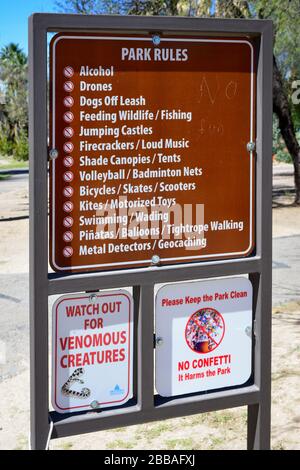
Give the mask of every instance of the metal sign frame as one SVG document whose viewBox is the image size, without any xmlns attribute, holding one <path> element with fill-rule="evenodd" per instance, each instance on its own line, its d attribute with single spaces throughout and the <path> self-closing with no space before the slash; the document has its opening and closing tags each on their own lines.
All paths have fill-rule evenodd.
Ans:
<svg viewBox="0 0 300 470">
<path fill-rule="evenodd" d="M 232 20 L 167 17 L 63 15 L 59 14 L 34 14 L 29 19 L 29 65 L 30 177 L 30 346 L 31 406 L 31 449 L 46 449 L 48 438 L 57 438 L 146 422 L 247 405 L 248 409 L 247 442 L 248 449 L 268 449 L 270 445 L 271 359 L 271 286 L 272 264 L 272 53 L 273 42 L 272 22 L 268 20 Z M 85 32 L 150 33 L 163 32 L 167 34 L 218 36 L 223 37 L 241 36 L 250 37 L 254 40 L 257 53 L 257 98 L 256 187 L 256 255 L 248 258 L 201 262 L 171 266 L 142 268 L 118 271 L 97 273 L 61 274 L 48 272 L 48 151 L 47 144 L 48 128 L 47 95 L 47 33 L 68 31 Z M 236 275 L 247 274 L 253 285 L 253 316 L 254 320 L 253 349 L 253 385 L 210 393 L 176 397 L 172 400 L 154 396 L 154 347 L 153 342 L 154 320 L 154 284 Z M 48 296 L 53 295 L 120 287 L 133 286 L 135 319 L 134 332 L 134 399 L 117 409 L 62 415 L 49 411 L 49 355 Z"/>
</svg>

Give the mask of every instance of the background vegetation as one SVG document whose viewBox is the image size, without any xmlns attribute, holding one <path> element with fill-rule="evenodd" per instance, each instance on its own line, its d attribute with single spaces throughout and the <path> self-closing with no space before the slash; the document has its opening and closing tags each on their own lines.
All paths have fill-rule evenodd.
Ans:
<svg viewBox="0 0 300 470">
<path fill-rule="evenodd" d="M 294 167 L 296 194 L 296 202 L 300 205 L 300 104 L 292 99 L 295 82 L 300 79 L 300 0 L 255 0 L 251 1 L 243 0 L 56 0 L 57 10 L 69 13 L 90 14 L 118 14 L 195 16 L 204 17 L 272 19 L 274 24 L 274 76 L 273 99 L 274 111 L 273 134 L 273 155 L 278 161 L 292 162 Z M 17 45 L 11 43 L 0 51 L 0 154 L 11 155 L 20 160 L 26 160 L 28 156 L 27 78 L 27 58 Z"/>
<path fill-rule="evenodd" d="M 27 71 L 27 57 L 16 44 L 11 43 L 0 51 L 0 78 L 1 82 L 0 95 L 0 154 L 5 155 L 11 155 L 20 160 L 24 160 L 28 159 L 28 119 L 27 92 L 28 88 Z"/>
</svg>

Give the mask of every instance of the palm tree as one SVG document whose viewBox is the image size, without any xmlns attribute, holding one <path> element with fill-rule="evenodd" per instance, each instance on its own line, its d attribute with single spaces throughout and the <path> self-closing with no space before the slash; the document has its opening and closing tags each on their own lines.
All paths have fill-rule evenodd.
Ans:
<svg viewBox="0 0 300 470">
<path fill-rule="evenodd" d="M 9 86 L 11 82 L 15 82 L 20 72 L 26 70 L 27 66 L 27 58 L 24 52 L 20 48 L 17 44 L 11 43 L 8 45 L 3 47 L 0 52 L 0 78 L 5 84 Z"/>
<path fill-rule="evenodd" d="M 18 44 L 11 43 L 1 49 L 0 54 L 0 78 L 4 92 L 5 102 L 5 110 L 9 124 L 9 137 L 12 141 L 16 141 L 23 135 L 27 133 L 28 124 L 27 107 L 27 58 L 25 54 L 21 49 Z"/>
</svg>

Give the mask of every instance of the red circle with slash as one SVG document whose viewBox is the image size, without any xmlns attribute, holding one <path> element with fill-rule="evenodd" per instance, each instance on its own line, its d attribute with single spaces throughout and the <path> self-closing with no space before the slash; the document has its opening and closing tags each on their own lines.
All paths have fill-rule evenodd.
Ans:
<svg viewBox="0 0 300 470">
<path fill-rule="evenodd" d="M 66 66 L 68 67 L 65 67 L 63 72 L 65 77 L 70 78 L 74 75 L 74 69 L 70 66 Z"/>
<path fill-rule="evenodd" d="M 65 91 L 68 92 L 72 92 L 74 90 L 74 86 L 73 82 L 69 81 L 68 81 L 64 83 L 64 87 L 63 85 Z"/>
<path fill-rule="evenodd" d="M 73 180 L 74 176 L 73 172 L 69 171 L 68 171 L 64 173 L 63 177 L 64 181 L 69 182 L 71 182 Z"/>
<path fill-rule="evenodd" d="M 185 330 L 185 339 L 187 344 L 194 352 L 203 354 L 211 352 L 219 346 L 223 339 L 225 331 L 225 322 L 223 316 L 218 311 L 211 307 L 204 307 L 194 313 L 189 318 Z"/>
<path fill-rule="evenodd" d="M 73 254 L 73 248 L 69 246 L 68 246 L 63 249 L 63 253 L 64 257 L 71 257 Z"/>
<path fill-rule="evenodd" d="M 64 113 L 63 118 L 65 122 L 72 122 L 74 120 L 74 116 L 72 112 L 70 111 L 68 111 Z"/>
<path fill-rule="evenodd" d="M 74 191 L 72 187 L 70 186 L 68 186 L 64 188 L 63 191 L 63 195 L 66 197 L 72 197 L 74 193 Z"/>
<path fill-rule="evenodd" d="M 67 156 L 63 159 L 63 163 L 65 167 L 69 167 L 73 166 L 74 162 L 74 160 L 71 156 Z"/>
<path fill-rule="evenodd" d="M 66 96 L 63 101 L 63 104 L 67 107 L 72 107 L 74 104 L 74 98 L 73 100 L 72 96 Z"/>
<path fill-rule="evenodd" d="M 73 137 L 74 133 L 74 132 L 73 128 L 69 127 L 66 127 L 63 132 L 64 137 L 69 138 Z"/>
<path fill-rule="evenodd" d="M 63 236 L 63 240 L 66 242 L 71 242 L 73 239 L 73 233 L 71 231 L 67 231 L 65 232 L 64 232 Z"/>
<path fill-rule="evenodd" d="M 68 227 L 72 227 L 72 226 L 74 222 L 73 218 L 69 216 L 67 218 L 66 216 L 63 220 L 63 225 L 68 228 Z"/>
<path fill-rule="evenodd" d="M 68 201 L 64 203 L 63 206 L 63 210 L 66 212 L 72 212 L 73 208 L 74 210 L 74 204 L 70 201 Z"/>
<path fill-rule="evenodd" d="M 64 151 L 67 153 L 72 152 L 74 149 L 74 144 L 73 146 L 72 142 L 66 142 L 63 146 Z"/>
</svg>

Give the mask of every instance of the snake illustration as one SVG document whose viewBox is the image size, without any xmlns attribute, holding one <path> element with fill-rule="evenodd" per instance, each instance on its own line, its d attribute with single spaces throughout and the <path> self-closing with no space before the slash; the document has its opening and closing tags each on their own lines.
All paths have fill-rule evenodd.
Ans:
<svg viewBox="0 0 300 470">
<path fill-rule="evenodd" d="M 75 370 L 71 375 L 69 378 L 62 387 L 61 390 L 63 395 L 68 397 L 79 398 L 80 398 L 84 399 L 89 397 L 92 391 L 88 388 L 83 388 L 80 392 L 75 390 L 71 390 L 70 388 L 71 384 L 76 383 L 84 384 L 83 383 L 85 382 L 78 377 L 82 376 L 84 373 L 84 369 L 82 367 L 75 369 Z"/>
</svg>

